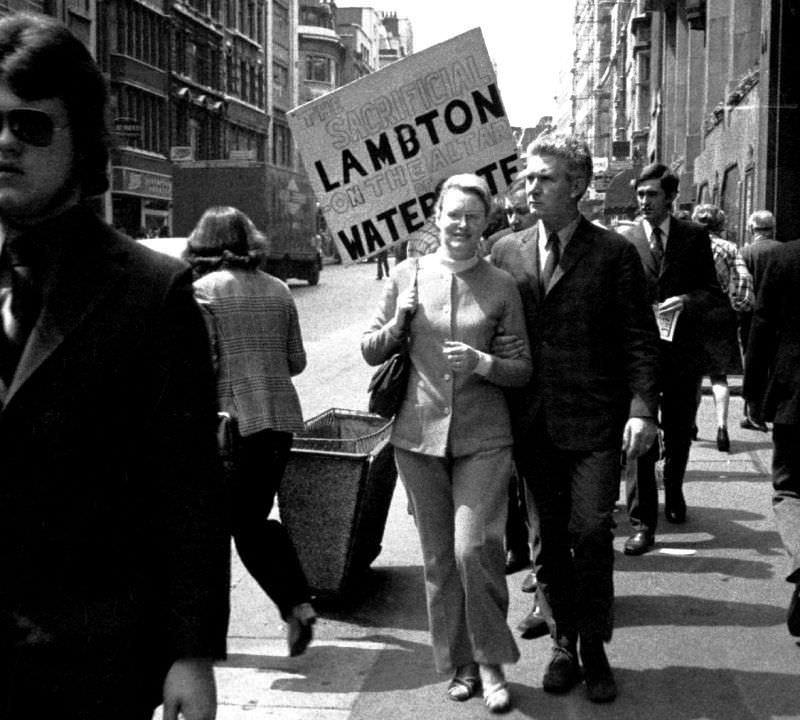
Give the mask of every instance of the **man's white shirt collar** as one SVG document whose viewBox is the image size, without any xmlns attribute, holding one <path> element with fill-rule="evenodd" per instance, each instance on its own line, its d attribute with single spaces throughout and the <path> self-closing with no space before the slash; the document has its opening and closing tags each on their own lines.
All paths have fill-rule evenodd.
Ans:
<svg viewBox="0 0 800 720">
<path fill-rule="evenodd" d="M 669 236 L 670 222 L 671 216 L 668 214 L 664 221 L 658 226 L 662 232 L 662 243 L 665 250 Z M 642 222 L 648 242 L 652 241 L 653 227 L 647 219 L 643 219 Z"/>
</svg>

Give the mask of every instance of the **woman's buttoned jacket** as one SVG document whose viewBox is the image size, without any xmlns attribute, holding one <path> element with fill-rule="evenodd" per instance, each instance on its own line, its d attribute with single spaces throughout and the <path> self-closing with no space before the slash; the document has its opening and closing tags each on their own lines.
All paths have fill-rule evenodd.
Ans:
<svg viewBox="0 0 800 720">
<path fill-rule="evenodd" d="M 482 259 L 465 271 L 453 273 L 442 263 L 437 253 L 418 258 L 418 306 L 407 334 L 412 365 L 404 403 L 394 422 L 391 440 L 396 447 L 433 456 L 460 456 L 512 445 L 511 425 L 503 388 L 524 386 L 531 374 L 531 362 L 521 301 L 512 277 Z M 416 259 L 409 259 L 398 265 L 386 283 L 376 316 L 362 339 L 362 354 L 369 364 L 378 365 L 401 348 L 406 339 L 397 339 L 390 331 L 398 297 L 414 282 Z M 520 357 L 507 360 L 492 356 L 487 376 L 474 373 L 454 373 L 448 366 L 443 353 L 443 343 L 448 340 L 458 341 L 489 354 L 492 340 L 496 334 L 514 335 L 525 340 L 525 351 Z"/>
</svg>

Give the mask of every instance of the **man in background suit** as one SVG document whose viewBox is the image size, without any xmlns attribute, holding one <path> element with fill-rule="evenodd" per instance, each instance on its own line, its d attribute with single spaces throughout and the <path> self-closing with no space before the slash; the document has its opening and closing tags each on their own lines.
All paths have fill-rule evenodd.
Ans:
<svg viewBox="0 0 800 720">
<path fill-rule="evenodd" d="M 492 262 L 514 276 L 523 300 L 535 371 L 528 387 L 510 397 L 515 429 L 515 459 L 538 517 L 539 541 L 534 561 L 538 583 L 537 598 L 549 623 L 554 648 L 542 682 L 546 692 L 566 692 L 579 682 L 578 640 L 588 695 L 593 702 L 610 702 L 616 697 L 616 684 L 603 647 L 612 635 L 613 575 L 613 509 L 618 493 L 622 452 L 632 459 L 645 452 L 655 438 L 657 333 L 653 315 L 646 300 L 644 276 L 635 249 L 618 235 L 592 224 L 578 212 L 578 203 L 592 178 L 592 160 L 587 144 L 574 138 L 546 137 L 533 142 L 526 152 L 527 165 L 520 175 L 525 178 L 529 205 L 538 222 L 530 229 L 503 238 L 493 247 Z M 518 350 L 518 339 L 500 335 L 493 346 L 499 354 Z"/>
<path fill-rule="evenodd" d="M 717 295 L 721 294 L 716 276 L 709 235 L 703 226 L 677 219 L 671 213 L 672 204 L 678 193 L 678 178 L 664 165 L 655 163 L 644 167 L 635 182 L 641 217 L 635 225 L 620 227 L 620 233 L 629 239 L 638 252 L 647 278 L 648 300 L 662 318 L 678 313 L 672 340 L 659 340 L 660 406 L 660 422 L 663 433 L 664 461 L 665 516 L 671 523 L 683 523 L 687 516 L 682 487 L 691 444 L 696 406 L 696 392 L 702 377 L 702 319 Z M 658 494 L 655 472 L 660 446 L 656 443 L 646 455 L 638 460 L 636 473 L 632 473 L 626 483 L 628 515 L 635 533 L 625 542 L 624 551 L 630 555 L 642 555 L 654 544 L 658 512 Z"/>
<path fill-rule="evenodd" d="M 741 249 L 741 255 L 753 279 L 753 290 L 756 297 L 768 259 L 774 249 L 781 246 L 780 242 L 775 239 L 775 219 L 773 213 L 767 210 L 757 210 L 751 214 L 748 220 L 747 229 L 751 236 L 751 241 Z M 742 352 L 746 352 L 753 313 L 749 311 L 740 314 L 740 334 Z M 755 422 L 745 406 L 744 416 L 740 422 L 741 427 L 766 432 L 768 428 Z"/>
<path fill-rule="evenodd" d="M 746 355 L 743 394 L 755 422 L 773 421 L 773 506 L 779 532 L 789 557 L 789 571 L 785 579 L 794 585 L 787 618 L 787 625 L 791 635 L 800 637 L 800 240 L 795 240 L 771 251 L 761 279 Z"/>
<path fill-rule="evenodd" d="M 212 659 L 224 657 L 228 611 L 230 543 L 216 439 L 216 396 L 208 339 L 186 265 L 146 249 L 113 230 L 98 217 L 87 201 L 108 189 L 107 93 L 102 73 L 83 44 L 60 23 L 46 16 L 18 13 L 0 21 L 0 471 L 0 718 L 14 720 L 42 717 L 76 720 L 148 720 L 163 699 L 165 720 L 212 720 L 216 707 Z"/>
</svg>

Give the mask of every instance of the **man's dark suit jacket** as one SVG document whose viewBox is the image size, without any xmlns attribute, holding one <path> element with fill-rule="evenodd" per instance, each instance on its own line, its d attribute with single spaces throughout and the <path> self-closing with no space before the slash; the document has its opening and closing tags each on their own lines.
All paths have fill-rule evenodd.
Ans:
<svg viewBox="0 0 800 720">
<path fill-rule="evenodd" d="M 747 349 L 743 393 L 746 400 L 763 410 L 763 419 L 779 424 L 800 424 L 800 239 L 782 245 L 773 251 L 766 266 L 757 297 Z"/>
<path fill-rule="evenodd" d="M 780 241 L 768 238 L 758 239 L 742 248 L 741 253 L 743 259 L 753 279 L 754 292 L 758 293 L 761 283 L 762 277 L 772 250 L 783 245 Z"/>
<path fill-rule="evenodd" d="M 639 253 L 647 282 L 647 296 L 650 303 L 662 302 L 667 298 L 680 295 L 684 296 L 685 304 L 678 321 L 672 342 L 660 342 L 661 361 L 666 364 L 672 375 L 696 375 L 702 372 L 702 359 L 703 320 L 706 312 L 720 299 L 721 293 L 716 275 L 710 239 L 705 228 L 698 224 L 682 221 L 672 217 L 662 266 L 660 274 L 654 260 L 642 222 L 620 228 L 620 234 L 629 239 Z"/>
<path fill-rule="evenodd" d="M 14 687 L 14 667 L 41 668 L 41 688 L 58 681 L 49 673 L 80 674 L 80 682 L 106 689 L 123 688 L 153 698 L 157 705 L 166 669 L 177 657 L 224 657 L 228 610 L 230 543 L 215 433 L 216 399 L 207 334 L 193 294 L 189 269 L 181 262 L 153 253 L 110 229 L 89 210 L 77 206 L 47 228 L 60 251 L 57 270 L 45 288 L 44 308 L 9 387 L 0 381 L 0 664 L 11 676 L 0 674 L 0 709 L 4 682 Z"/>
<path fill-rule="evenodd" d="M 581 217 L 546 293 L 539 286 L 538 225 L 500 239 L 492 249 L 492 262 L 514 277 L 523 300 L 534 368 L 533 378 L 524 391 L 509 394 L 518 441 L 526 437 L 538 413 L 543 410 L 549 433 L 558 447 L 568 450 L 586 452 L 610 448 L 621 443 L 621 431 L 628 416 L 656 417 L 657 399 L 656 374 L 657 352 L 657 332 L 651 308 L 645 299 L 645 282 L 641 264 L 633 246 L 615 233 L 599 227 Z"/>
</svg>

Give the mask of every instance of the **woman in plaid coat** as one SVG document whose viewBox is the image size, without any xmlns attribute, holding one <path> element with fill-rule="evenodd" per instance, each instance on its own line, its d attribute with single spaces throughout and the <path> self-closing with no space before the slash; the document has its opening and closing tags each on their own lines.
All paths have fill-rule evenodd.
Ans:
<svg viewBox="0 0 800 720">
<path fill-rule="evenodd" d="M 303 429 L 301 406 L 291 378 L 304 370 L 306 361 L 296 306 L 286 283 L 258 269 L 257 246 L 264 241 L 248 217 L 234 207 L 211 207 L 204 213 L 188 240 L 186 257 L 195 270 L 195 295 L 207 322 L 216 374 L 219 409 L 235 419 L 239 434 L 236 467 L 232 480 L 233 535 L 238 553 L 248 571 L 277 606 L 288 625 L 289 655 L 300 655 L 310 643 L 315 614 L 310 604 L 310 591 L 300 561 L 285 528 L 276 520 L 268 519 L 288 458 L 294 432 Z"/>
</svg>

